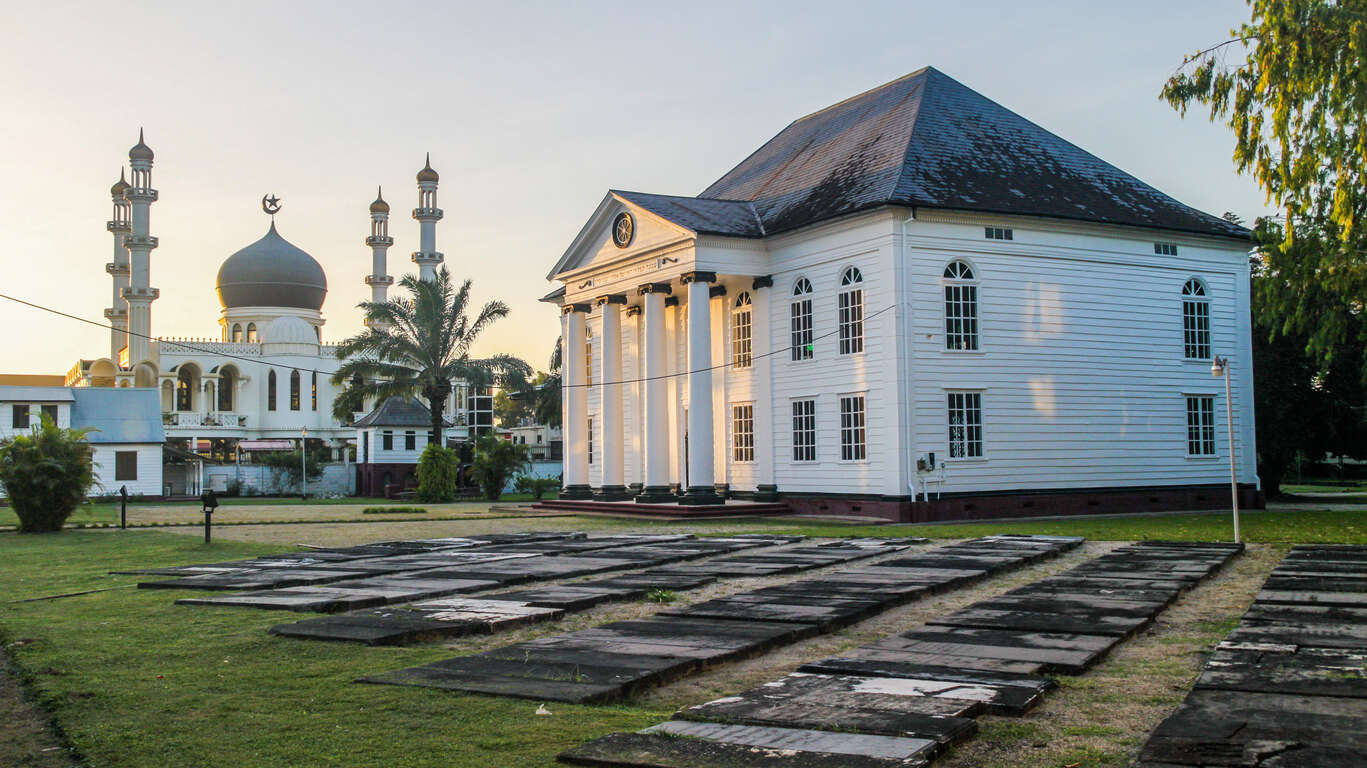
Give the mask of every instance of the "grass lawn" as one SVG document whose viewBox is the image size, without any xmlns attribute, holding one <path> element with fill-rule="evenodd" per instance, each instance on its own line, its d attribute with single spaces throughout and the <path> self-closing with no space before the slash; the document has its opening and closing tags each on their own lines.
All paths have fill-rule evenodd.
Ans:
<svg viewBox="0 0 1367 768">
<path fill-rule="evenodd" d="M 638 729 L 665 719 L 673 708 L 648 703 L 608 707 L 550 704 L 553 716 L 535 716 L 536 702 L 351 683 L 359 675 L 444 659 L 456 653 L 441 647 L 385 648 L 288 640 L 267 635 L 269 625 L 298 618 L 296 614 L 248 609 L 204 609 L 172 605 L 181 592 L 122 588 L 52 601 L 12 602 L 24 598 L 135 584 L 137 577 L 108 575 L 111 570 L 225 560 L 289 550 L 289 546 L 220 541 L 206 548 L 196 537 L 163 531 L 76 530 L 54 535 L 0 534 L 0 643 L 40 704 L 52 712 L 72 744 L 90 765 L 130 768 L 149 766 L 551 766 L 556 753 L 608 732 Z M 1228 539 L 1228 515 L 1183 516 L 927 526 L 858 526 L 791 520 L 718 521 L 694 524 L 610 520 L 617 530 L 694 530 L 699 533 L 750 531 L 798 532 L 816 536 L 875 535 L 975 536 L 993 532 L 1074 534 L 1096 539 Z M 1260 542 L 1367 542 L 1367 513 L 1316 511 L 1251 512 L 1244 516 L 1245 539 Z M 387 538 L 392 527 L 374 524 L 372 539 Z M 583 519 L 585 529 L 603 527 L 608 519 Z M 522 528 L 535 529 L 539 521 L 529 518 Z"/>
<path fill-rule="evenodd" d="M 494 766 L 551 765 L 554 754 L 595 735 L 647 726 L 670 713 L 639 708 L 551 705 L 554 716 L 535 716 L 536 702 L 458 695 L 420 689 L 353 684 L 351 680 L 364 673 L 423 663 L 453 655 L 439 647 L 401 649 L 281 640 L 265 633 L 268 626 L 299 617 L 285 612 L 193 609 L 174 605 L 175 591 L 122 589 L 60 600 L 0 604 L 0 639 L 45 708 L 52 710 L 71 742 L 89 764 L 103 766 Z M 0 533 L 0 592 L 7 600 L 135 583 L 135 577 L 106 575 L 110 569 L 213 561 L 284 550 L 255 544 L 216 543 L 208 548 L 189 537 L 151 531 L 71 531 L 58 535 L 26 536 Z"/>
</svg>

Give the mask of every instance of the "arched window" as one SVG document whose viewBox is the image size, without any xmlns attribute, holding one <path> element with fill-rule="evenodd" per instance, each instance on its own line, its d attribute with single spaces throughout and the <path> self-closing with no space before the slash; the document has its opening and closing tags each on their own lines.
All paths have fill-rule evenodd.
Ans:
<svg viewBox="0 0 1367 768">
<path fill-rule="evenodd" d="M 175 406 L 177 411 L 186 412 L 193 410 L 193 393 L 195 383 L 190 369 L 182 365 L 177 375 L 175 398 Z"/>
<path fill-rule="evenodd" d="M 237 343 L 242 341 L 242 335 L 243 331 L 240 323 L 236 323 L 232 325 L 230 338 L 232 342 Z"/>
<path fill-rule="evenodd" d="M 257 334 L 257 329 L 255 323 L 248 323 L 246 330 L 246 342 L 251 343 L 255 343 L 258 341 Z"/>
<path fill-rule="evenodd" d="M 236 373 L 232 367 L 226 367 L 220 370 L 219 379 L 217 410 L 226 412 L 233 411 L 233 399 L 236 381 Z"/>
<path fill-rule="evenodd" d="M 1204 360 L 1211 358 L 1211 340 L 1210 305 L 1205 284 L 1197 278 L 1191 278 L 1183 285 L 1182 296 L 1184 354 L 1185 359 Z"/>
<path fill-rule="evenodd" d="M 945 348 L 949 350 L 974 351 L 979 350 L 979 332 L 976 276 L 971 266 L 963 261 L 953 261 L 948 264 L 943 272 L 944 290 Z"/>
<path fill-rule="evenodd" d="M 814 355 L 813 342 L 813 332 L 812 285 L 806 277 L 799 277 L 795 283 L 792 294 L 790 329 L 791 335 L 791 360 L 796 361 L 812 359 Z"/>
<path fill-rule="evenodd" d="M 317 411 L 318 405 L 318 375 L 315 370 L 311 375 L 311 411 Z"/>
<path fill-rule="evenodd" d="M 752 299 L 749 292 L 742 291 L 736 298 L 733 309 L 731 326 L 732 366 L 737 369 L 748 368 L 752 366 Z"/>
<path fill-rule="evenodd" d="M 271 370 L 268 374 L 267 383 L 267 411 L 276 411 L 277 377 L 275 371 Z"/>
<path fill-rule="evenodd" d="M 842 274 L 840 283 L 842 288 L 838 298 L 838 321 L 839 353 L 843 355 L 863 352 L 864 344 L 862 274 L 856 267 L 849 267 Z"/>
<path fill-rule="evenodd" d="M 301 407 L 301 381 L 299 372 L 295 370 L 290 373 L 290 384 L 289 409 L 293 411 L 298 411 Z"/>
</svg>

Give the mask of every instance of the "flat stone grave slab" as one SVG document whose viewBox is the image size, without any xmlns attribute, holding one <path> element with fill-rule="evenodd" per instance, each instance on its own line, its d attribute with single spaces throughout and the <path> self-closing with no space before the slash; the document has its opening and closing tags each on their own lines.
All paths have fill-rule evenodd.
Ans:
<svg viewBox="0 0 1367 768">
<path fill-rule="evenodd" d="M 1053 612 L 1071 615 L 1084 615 L 1102 613 L 1112 616 L 1142 618 L 1154 616 L 1165 607 L 1167 601 L 1114 599 L 1096 594 L 1078 593 L 1062 593 L 1030 594 L 1009 593 L 975 603 L 971 608 L 990 610 Z"/>
<path fill-rule="evenodd" d="M 236 607 L 307 612 L 331 613 L 385 605 L 403 599 L 405 594 L 387 590 L 337 589 L 325 587 L 303 587 L 265 590 L 207 597 L 184 598 L 174 601 L 178 605 Z"/>
<path fill-rule="evenodd" d="M 927 765 L 924 760 L 914 761 L 785 749 L 775 749 L 698 739 L 653 734 L 615 733 L 576 747 L 557 756 L 558 761 L 574 765 L 628 768 L 910 768 Z"/>
<path fill-rule="evenodd" d="M 824 631 L 858 621 L 879 611 L 884 603 L 872 600 L 843 599 L 822 595 L 805 598 L 796 596 L 740 594 L 703 602 L 684 608 L 661 611 L 658 615 L 664 617 L 679 617 L 725 619 L 741 622 L 756 620 L 818 625 Z"/>
<path fill-rule="evenodd" d="M 1006 673 L 1029 674 L 1038 673 L 1045 668 L 1044 662 L 1015 659 L 958 655 L 941 652 L 915 652 L 902 648 L 876 647 L 871 645 L 849 650 L 845 659 L 861 664 L 880 665 L 896 665 L 905 664 L 931 666 L 948 666 L 965 671 L 988 671 Z M 839 670 L 833 667 L 827 669 L 826 665 L 830 660 L 820 662 L 821 668 L 813 667 L 812 671 L 861 673 L 852 665 L 850 670 Z"/>
<path fill-rule="evenodd" d="M 1043 670 L 1068 674 L 1079 674 L 1094 664 L 1121 640 L 1111 636 L 945 627 L 923 629 L 872 644 L 880 649 L 929 654 L 940 653 L 953 656 L 975 656 L 1013 661 L 1030 661 L 1043 663 Z"/>
<path fill-rule="evenodd" d="M 1007 687 L 1018 687 L 1035 695 L 1039 695 L 1057 686 L 1051 679 L 1030 673 L 984 670 L 963 667 L 957 663 L 949 666 L 911 662 L 887 661 L 859 658 L 835 657 L 803 665 L 798 671 L 824 674 L 895 678 L 926 679 L 1000 688 Z"/>
<path fill-rule="evenodd" d="M 1261 624 L 1245 623 L 1233 630 L 1227 637 L 1227 641 L 1233 643 L 1258 643 L 1289 644 L 1322 648 L 1358 649 L 1367 650 L 1367 628 L 1360 624 L 1341 622 L 1294 622 L 1287 621 L 1274 624 Z"/>
<path fill-rule="evenodd" d="M 1004 629 L 1035 632 L 1066 633 L 1101 635 L 1110 635 L 1120 638 L 1128 637 L 1146 627 L 1153 620 L 1148 616 L 1137 617 L 1112 615 L 1104 611 L 1083 612 L 1079 611 L 1066 613 L 1029 611 L 1012 609 L 1000 610 L 976 605 L 927 622 L 928 626 L 946 626 L 991 629 Z"/>
<path fill-rule="evenodd" d="M 504 593 L 485 595 L 484 599 L 495 601 L 503 600 L 518 602 L 540 607 L 558 608 L 567 611 L 580 611 L 607 602 L 617 602 L 638 599 L 646 594 L 646 588 L 617 587 L 617 588 L 587 585 L 548 586 Z"/>
<path fill-rule="evenodd" d="M 1362 608 L 1300 604 L 1264 604 L 1255 602 L 1244 615 L 1243 620 L 1244 624 L 1310 622 L 1315 623 L 1332 622 L 1336 623 L 1367 624 L 1367 606 Z"/>
<path fill-rule="evenodd" d="M 1008 593 L 1060 591 L 1066 592 L 1087 591 L 1095 591 L 1097 595 L 1131 596 L 1146 593 L 1148 597 L 1167 596 L 1169 602 L 1192 586 L 1192 582 L 1170 579 L 1145 579 L 1115 578 L 1092 574 L 1075 576 L 1073 571 L 1067 571 L 1065 575 L 1054 576 Z"/>
<path fill-rule="evenodd" d="M 984 698 L 990 698 L 990 692 L 964 687 L 965 696 L 936 695 L 942 690 L 953 686 L 921 680 L 835 676 L 798 673 L 738 694 L 687 708 L 676 714 L 676 718 L 696 720 L 819 730 L 834 730 L 928 739 L 944 746 L 966 739 L 977 730 L 972 716 L 984 708 Z"/>
<path fill-rule="evenodd" d="M 1242 691 L 1367 699 L 1367 650 L 1308 648 L 1292 649 L 1284 652 L 1248 649 L 1237 644 L 1227 642 L 1217 649 L 1208 660 L 1197 682 L 1199 689 Z"/>
<path fill-rule="evenodd" d="M 1322 768 L 1362 766 L 1363 755 L 1367 755 L 1367 699 L 1272 694 L 1237 691 L 1194 690 L 1174 714 L 1160 724 L 1140 754 L 1141 760 L 1191 766 L 1312 766 Z"/>
<path fill-rule="evenodd" d="M 397 645 L 492 632 L 538 622 L 559 619 L 564 613 L 560 610 L 501 601 L 462 600 L 457 603 L 438 601 L 418 607 L 378 608 L 310 619 L 290 624 L 276 625 L 269 630 L 272 634 L 298 638 L 360 642 L 372 645 Z"/>
<path fill-rule="evenodd" d="M 644 729 L 641 733 L 679 736 L 763 749 L 776 749 L 901 761 L 906 764 L 910 761 L 922 761 L 935 751 L 937 744 L 932 740 L 910 738 L 758 726 L 730 725 L 681 721 L 669 721 Z"/>
<path fill-rule="evenodd" d="M 981 557 L 939 556 L 930 553 L 906 558 L 896 558 L 880 561 L 881 566 L 894 567 L 978 570 L 993 574 L 1018 564 L 1019 560 L 1007 556 L 995 557 Z"/>
<path fill-rule="evenodd" d="M 718 576 L 685 573 L 667 569 L 653 569 L 645 572 L 624 574 L 596 580 L 579 585 L 582 586 L 590 584 L 596 587 L 618 587 L 652 589 L 664 589 L 678 591 L 690 590 L 717 581 Z"/>
<path fill-rule="evenodd" d="M 1264 584 L 1264 589 L 1276 591 L 1339 592 L 1367 593 L 1367 574 L 1357 577 L 1347 577 L 1342 575 L 1301 577 L 1272 575 Z"/>
<path fill-rule="evenodd" d="M 1353 608 L 1367 608 L 1367 593 L 1360 593 L 1336 591 L 1290 591 L 1262 589 L 1255 598 L 1256 603 L 1264 605 L 1277 604 L 1298 604 L 1324 606 L 1335 606 Z"/>
<path fill-rule="evenodd" d="M 365 575 L 364 571 L 350 570 L 325 570 L 277 569 L 246 571 L 240 570 L 161 580 L 139 582 L 138 589 L 188 589 L 208 591 L 232 591 L 254 589 L 270 589 L 278 587 L 294 587 L 314 585 L 355 578 Z"/>
</svg>

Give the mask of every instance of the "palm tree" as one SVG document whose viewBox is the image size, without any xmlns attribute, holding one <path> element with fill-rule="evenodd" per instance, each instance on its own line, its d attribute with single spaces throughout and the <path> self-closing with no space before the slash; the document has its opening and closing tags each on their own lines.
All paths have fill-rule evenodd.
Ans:
<svg viewBox="0 0 1367 768">
<path fill-rule="evenodd" d="M 502 301 L 489 301 L 472 320 L 468 314 L 472 281 L 466 280 L 456 291 L 447 268 L 443 267 L 433 280 L 422 280 L 412 274 L 402 278 L 400 284 L 411 296 L 382 302 L 363 302 L 357 306 L 363 310 L 368 324 L 367 330 L 340 343 L 336 355 L 344 361 L 330 380 L 347 388 L 334 402 L 334 415 L 349 420 L 352 412 L 338 415 L 337 408 L 352 408 L 360 397 L 380 402 L 392 396 L 409 397 L 420 394 L 430 409 L 432 441 L 443 446 L 444 409 L 454 381 L 461 380 L 476 388 L 502 385 L 506 381 L 525 380 L 532 369 L 523 361 L 507 354 L 473 359 L 469 353 L 478 336 L 494 322 L 507 316 L 510 310 Z"/>
<path fill-rule="evenodd" d="M 537 423 L 553 426 L 560 426 L 562 418 L 562 340 L 558 338 L 549 361 L 549 369 L 535 389 L 533 404 L 534 418 Z"/>
</svg>

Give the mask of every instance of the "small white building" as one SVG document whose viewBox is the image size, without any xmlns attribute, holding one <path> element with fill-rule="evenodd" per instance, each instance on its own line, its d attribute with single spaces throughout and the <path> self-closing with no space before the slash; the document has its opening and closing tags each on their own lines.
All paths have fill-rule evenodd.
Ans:
<svg viewBox="0 0 1367 768">
<path fill-rule="evenodd" d="M 558 460 L 562 458 L 562 436 L 560 428 L 544 424 L 535 424 L 528 419 L 527 423 L 509 427 L 506 430 L 512 443 L 527 446 L 531 459 L 541 461 Z"/>
<path fill-rule="evenodd" d="M 92 449 L 95 476 L 98 484 L 93 493 L 113 493 L 126 486 L 131 495 L 157 496 L 162 494 L 162 466 L 165 437 L 156 392 L 150 389 L 111 389 L 47 387 L 0 386 L 0 439 L 30 432 L 46 414 L 60 427 L 92 430 L 87 437 Z"/>
<path fill-rule="evenodd" d="M 421 455 L 431 440 L 431 419 L 429 409 L 415 399 L 392 397 L 380 403 L 374 410 L 356 421 L 357 471 L 356 494 L 362 496 L 386 496 L 386 487 L 395 486 L 401 488 L 416 486 L 416 466 Z"/>
<path fill-rule="evenodd" d="M 1210 375 L 1213 354 L 1231 359 L 1235 446 L 1246 504 L 1256 498 L 1247 229 L 1191 208 L 929 67 L 793 122 L 695 198 L 610 190 L 548 276 L 564 286 L 545 298 L 563 308 L 565 497 L 711 505 L 724 498 L 781 499 L 800 511 L 872 514 L 903 520 L 1083 513 L 1227 505 L 1229 476 L 1223 383 Z"/>
</svg>

